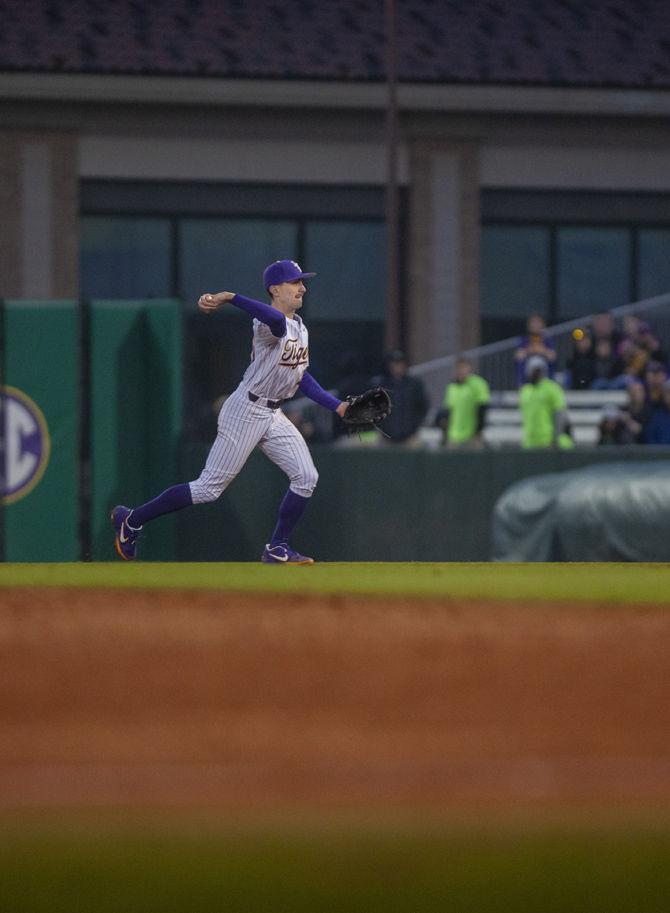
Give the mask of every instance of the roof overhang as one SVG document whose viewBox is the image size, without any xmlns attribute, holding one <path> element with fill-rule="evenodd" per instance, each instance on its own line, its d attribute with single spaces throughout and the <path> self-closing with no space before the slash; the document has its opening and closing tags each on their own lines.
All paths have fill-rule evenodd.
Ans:
<svg viewBox="0 0 670 913">
<path fill-rule="evenodd" d="M 274 108 L 383 109 L 387 102 L 387 86 L 383 83 L 152 76 L 42 73 L 0 73 L 0 99 L 71 102 L 128 103 L 234 106 L 270 106 Z M 547 87 L 401 83 L 398 88 L 398 105 L 404 111 L 491 113 L 508 113 L 661 117 L 670 116 L 670 91 L 611 88 L 551 88 Z"/>
</svg>

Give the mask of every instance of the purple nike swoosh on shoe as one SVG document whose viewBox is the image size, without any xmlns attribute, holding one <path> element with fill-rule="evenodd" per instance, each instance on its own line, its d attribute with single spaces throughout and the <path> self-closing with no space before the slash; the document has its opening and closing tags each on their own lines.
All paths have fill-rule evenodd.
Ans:
<svg viewBox="0 0 670 913">
<path fill-rule="evenodd" d="M 121 505 L 117 505 L 113 510 L 111 514 L 111 519 L 115 532 L 115 547 L 118 554 L 123 560 L 134 560 L 136 556 L 137 542 L 141 529 L 133 529 L 126 524 L 127 517 L 132 513 L 130 509 Z"/>
<path fill-rule="evenodd" d="M 293 549 L 285 543 L 275 545 L 267 544 L 261 557 L 261 562 L 271 564 L 283 564 L 306 565 L 315 563 L 313 558 L 301 554 Z"/>
</svg>

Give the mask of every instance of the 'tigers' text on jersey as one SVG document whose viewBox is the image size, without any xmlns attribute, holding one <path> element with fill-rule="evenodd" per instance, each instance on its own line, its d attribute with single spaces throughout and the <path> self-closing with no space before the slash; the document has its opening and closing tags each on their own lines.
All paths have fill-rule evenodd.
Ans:
<svg viewBox="0 0 670 913">
<path fill-rule="evenodd" d="M 289 338 L 285 342 L 279 364 L 283 366 L 294 368 L 308 363 L 308 346 L 302 346 L 298 338 L 293 339 Z"/>
</svg>

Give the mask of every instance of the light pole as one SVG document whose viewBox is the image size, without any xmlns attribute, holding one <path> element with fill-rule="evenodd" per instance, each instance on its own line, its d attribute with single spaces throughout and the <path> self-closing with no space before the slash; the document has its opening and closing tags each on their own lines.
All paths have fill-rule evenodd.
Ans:
<svg viewBox="0 0 670 913">
<path fill-rule="evenodd" d="M 398 270 L 399 242 L 399 206 L 397 169 L 398 161 L 398 114 L 397 91 L 397 29 L 395 0 L 385 0 L 386 73 L 387 91 L 386 124 L 386 148 L 387 176 L 385 198 L 387 291 L 385 341 L 387 352 L 400 346 L 400 312 Z"/>
</svg>

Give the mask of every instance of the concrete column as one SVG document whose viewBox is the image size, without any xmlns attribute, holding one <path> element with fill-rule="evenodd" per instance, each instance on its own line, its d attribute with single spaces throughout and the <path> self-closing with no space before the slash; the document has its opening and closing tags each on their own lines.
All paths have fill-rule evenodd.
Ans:
<svg viewBox="0 0 670 913">
<path fill-rule="evenodd" d="M 9 133 L 0 134 L 0 298 L 11 298 L 20 297 L 22 276 L 21 255 L 21 218 L 20 147 L 17 135 Z"/>
<path fill-rule="evenodd" d="M 43 299 L 77 297 L 78 291 L 78 191 L 77 138 L 66 134 L 38 134 L 14 133 L 0 136 L 0 201 L 2 205 L 3 223 L 0 244 L 0 296 L 10 298 Z"/>
<path fill-rule="evenodd" d="M 53 137 L 50 142 L 52 158 L 52 196 L 53 202 L 52 223 L 55 227 L 52 242 L 53 257 L 52 270 L 53 296 L 58 299 L 79 297 L 79 194 L 78 137 L 71 134 L 62 134 Z"/>
<path fill-rule="evenodd" d="M 417 363 L 475 346 L 479 341 L 479 254 L 480 230 L 479 150 L 474 142 L 436 142 L 416 141 L 411 147 L 409 163 L 410 228 L 409 239 L 408 341 L 411 361 Z"/>
</svg>

